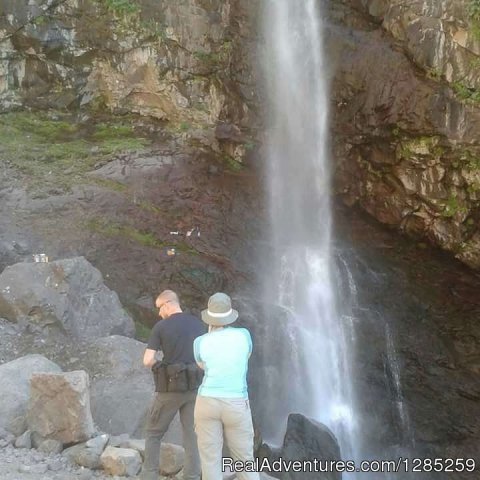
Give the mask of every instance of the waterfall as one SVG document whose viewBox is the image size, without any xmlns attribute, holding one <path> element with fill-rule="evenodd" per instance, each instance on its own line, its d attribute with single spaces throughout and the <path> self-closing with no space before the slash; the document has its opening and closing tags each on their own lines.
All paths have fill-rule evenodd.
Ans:
<svg viewBox="0 0 480 480">
<path fill-rule="evenodd" d="M 270 226 L 269 242 L 271 246 L 263 273 L 266 300 L 264 336 L 267 340 L 262 347 L 263 374 L 258 386 L 261 395 L 271 399 L 260 416 L 265 437 L 277 443 L 281 440 L 283 422 L 289 412 L 300 412 L 325 424 L 333 431 L 339 440 L 344 458 L 354 458 L 356 450 L 356 415 L 351 383 L 352 377 L 350 358 L 354 344 L 353 326 L 350 317 L 341 313 L 335 283 L 336 276 L 332 260 L 331 235 L 330 177 L 328 135 L 329 85 L 323 46 L 321 11 L 317 0 L 268 0 L 265 5 L 264 20 L 265 49 L 262 59 L 268 97 L 268 124 L 266 138 L 266 172 L 269 198 Z"/>
</svg>

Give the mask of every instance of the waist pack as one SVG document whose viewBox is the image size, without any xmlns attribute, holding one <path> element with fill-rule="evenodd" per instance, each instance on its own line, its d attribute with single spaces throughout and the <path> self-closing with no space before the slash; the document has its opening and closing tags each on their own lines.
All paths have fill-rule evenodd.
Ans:
<svg viewBox="0 0 480 480">
<path fill-rule="evenodd" d="M 197 389 L 202 382 L 204 372 L 195 363 L 183 364 L 185 363 L 171 364 L 167 364 L 163 362 L 158 362 L 153 365 L 152 370 L 154 378 L 156 392 L 185 392 Z"/>
</svg>

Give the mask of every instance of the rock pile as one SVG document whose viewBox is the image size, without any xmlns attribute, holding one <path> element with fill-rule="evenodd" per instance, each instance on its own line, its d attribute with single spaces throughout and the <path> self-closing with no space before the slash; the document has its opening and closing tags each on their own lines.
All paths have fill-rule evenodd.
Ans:
<svg viewBox="0 0 480 480">
<path fill-rule="evenodd" d="M 127 434 L 115 436 L 100 432 L 95 428 L 90 410 L 89 377 L 86 371 L 62 372 L 59 366 L 39 355 L 31 355 L 0 366 L 0 377 L 16 381 L 19 391 L 25 393 L 15 409 L 8 396 L 0 397 L 0 407 L 4 413 L 1 417 L 5 424 L 0 429 L 0 443 L 11 462 L 15 458 L 19 458 L 18 473 L 44 474 L 48 471 L 78 472 L 78 467 L 84 479 L 92 478 L 93 471 L 103 470 L 105 474 L 121 477 L 137 475 L 141 468 L 145 447 L 145 440 L 133 439 Z M 184 462 L 184 450 L 181 446 L 164 443 L 161 449 L 161 475 L 172 477 L 182 470 Z M 16 453 L 21 449 L 29 452 Z"/>
<path fill-rule="evenodd" d="M 18 435 L 26 430 L 25 422 L 28 382 L 32 373 L 86 370 L 90 379 L 88 391 L 93 421 L 101 430 L 114 435 L 126 433 L 136 438 L 142 434 L 153 388 L 153 383 L 150 372 L 143 367 L 142 360 L 145 344 L 131 338 L 134 332 L 134 322 L 124 310 L 116 294 L 105 286 L 100 272 L 81 256 L 47 263 L 20 263 L 6 268 L 0 275 L 0 365 L 0 379 L 5 387 L 0 394 L 0 425 Z M 48 437 L 49 433 L 45 429 L 54 428 L 68 432 L 72 430 L 68 426 L 51 424 L 35 427 Z M 62 440 L 66 444 L 89 439 L 91 432 L 87 431 L 83 437 Z M 47 396 L 58 387 L 50 383 L 43 391 Z M 17 358 L 35 352 L 44 356 L 28 357 L 21 361 Z M 33 384 L 36 390 L 43 388 L 43 379 Z M 85 388 L 80 386 L 82 380 L 77 378 L 78 385 L 71 388 Z M 9 363 L 14 358 L 22 364 Z M 60 381 L 59 377 L 48 380 L 52 382 Z M 52 405 L 52 413 L 58 406 Z M 87 403 L 86 397 L 80 402 Z M 33 410 L 32 422 L 36 414 Z"/>
</svg>

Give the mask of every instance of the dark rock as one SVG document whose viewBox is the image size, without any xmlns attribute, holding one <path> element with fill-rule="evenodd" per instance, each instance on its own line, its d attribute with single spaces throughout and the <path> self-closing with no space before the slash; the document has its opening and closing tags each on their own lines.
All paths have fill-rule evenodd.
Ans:
<svg viewBox="0 0 480 480">
<path fill-rule="evenodd" d="M 292 414 L 288 416 L 287 428 L 281 454 L 284 461 L 306 460 L 333 461 L 341 461 L 340 448 L 336 439 L 332 432 L 324 425 L 311 419 L 309 419 L 299 414 Z M 281 478 L 286 480 L 301 479 L 313 479 L 340 480 L 343 474 L 336 472 L 328 472 L 324 473 L 312 472 L 283 472 Z"/>
<path fill-rule="evenodd" d="M 239 128 L 235 125 L 222 123 L 216 126 L 215 135 L 218 140 L 229 141 L 235 143 L 242 143 L 246 142 L 246 139 Z"/>
<path fill-rule="evenodd" d="M 270 446 L 266 443 L 262 443 L 258 448 L 255 453 L 255 457 L 261 461 L 265 459 L 268 460 L 269 464 L 272 465 L 276 462 L 280 461 L 282 454 L 281 448 L 274 448 Z M 281 479 L 281 472 L 276 472 L 272 471 L 267 473 L 272 477 Z"/>
<path fill-rule="evenodd" d="M 273 448 L 264 442 L 256 452 L 260 462 L 264 459 L 268 460 L 268 465 L 275 471 L 264 471 L 269 475 L 275 478 L 289 480 L 306 478 L 311 479 L 341 480 L 342 472 L 322 471 L 326 470 L 332 470 L 331 466 L 325 467 L 325 462 L 337 462 L 341 460 L 339 445 L 333 433 L 324 425 L 300 414 L 289 414 L 282 448 Z M 311 471 L 302 470 L 298 472 L 288 471 L 288 462 L 302 461 L 311 462 L 312 466 Z M 314 461 L 319 461 L 316 468 Z M 313 471 L 316 469 L 321 471 Z"/>
</svg>

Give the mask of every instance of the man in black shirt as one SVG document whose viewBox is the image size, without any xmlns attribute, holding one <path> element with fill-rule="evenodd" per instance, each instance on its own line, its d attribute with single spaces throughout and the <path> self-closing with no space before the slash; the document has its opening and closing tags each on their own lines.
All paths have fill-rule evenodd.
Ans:
<svg viewBox="0 0 480 480">
<path fill-rule="evenodd" d="M 201 469 L 193 423 L 195 402 L 197 390 L 190 390 L 185 392 L 156 392 L 152 406 L 150 410 L 146 433 L 145 458 L 141 476 L 142 480 L 158 480 L 160 447 L 161 441 L 171 422 L 179 411 L 185 452 L 184 480 L 199 480 Z M 163 350 L 163 362 L 168 365 L 179 364 L 194 364 L 193 345 L 194 339 L 205 333 L 205 328 L 202 322 L 194 316 L 182 312 L 177 294 L 170 290 L 165 290 L 156 298 L 156 306 L 159 310 L 159 315 L 163 320 L 156 323 L 152 330 L 145 352 L 143 362 L 145 366 L 151 368 L 156 362 L 155 354 L 159 350 Z"/>
</svg>

